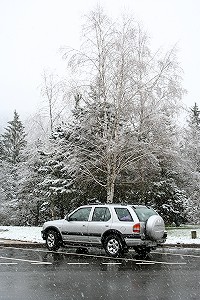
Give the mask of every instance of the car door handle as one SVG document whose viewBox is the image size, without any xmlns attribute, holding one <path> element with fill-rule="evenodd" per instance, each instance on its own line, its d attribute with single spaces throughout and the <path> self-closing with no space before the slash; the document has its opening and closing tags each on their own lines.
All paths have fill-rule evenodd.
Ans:
<svg viewBox="0 0 200 300">
<path fill-rule="evenodd" d="M 105 225 L 105 227 L 109 227 L 109 225 Z"/>
<path fill-rule="evenodd" d="M 86 225 L 84 224 L 81 226 L 86 227 Z"/>
</svg>

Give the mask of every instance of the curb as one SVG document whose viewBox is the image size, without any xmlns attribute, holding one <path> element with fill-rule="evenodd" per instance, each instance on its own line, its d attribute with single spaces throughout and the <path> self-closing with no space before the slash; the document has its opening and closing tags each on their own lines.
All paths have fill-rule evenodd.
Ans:
<svg viewBox="0 0 200 300">
<path fill-rule="evenodd" d="M 12 240 L 0 240 L 0 246 L 9 247 L 14 247 L 21 248 L 19 247 L 32 248 L 43 248 L 45 247 L 45 243 L 31 242 L 24 241 Z"/>
<path fill-rule="evenodd" d="M 167 248 L 173 247 L 182 248 L 200 248 L 200 244 L 194 244 L 196 243 L 192 244 L 185 244 L 178 243 L 174 244 L 165 244 L 160 247 Z"/>
</svg>

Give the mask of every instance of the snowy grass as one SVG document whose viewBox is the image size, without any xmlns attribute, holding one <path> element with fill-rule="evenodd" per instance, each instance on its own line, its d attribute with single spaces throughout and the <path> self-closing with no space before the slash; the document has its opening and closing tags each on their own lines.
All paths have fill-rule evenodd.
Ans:
<svg viewBox="0 0 200 300">
<path fill-rule="evenodd" d="M 41 236 L 41 233 L 42 227 L 29 227 L 11 226 L 0 226 L 0 239 L 12 240 L 25 241 L 31 242 L 42 243 L 44 242 Z"/>
<path fill-rule="evenodd" d="M 183 225 L 185 226 L 175 227 L 177 228 L 172 227 L 166 228 L 168 236 L 166 243 L 169 244 L 178 244 L 176 243 L 185 244 L 200 244 L 200 225 Z M 196 239 L 192 239 L 192 235 L 191 233 L 192 231 L 196 231 L 197 237 Z"/>
<path fill-rule="evenodd" d="M 29 227 L 9 226 L 0 226 L 0 240 L 3 239 L 9 240 L 24 241 L 38 243 L 44 243 L 43 238 L 42 240 L 41 233 L 42 227 Z M 171 227 L 167 228 L 167 232 L 168 236 L 166 243 L 169 244 L 200 244 L 200 225 L 194 226 L 196 225 L 189 225 L 187 226 L 182 226 L 177 228 Z M 191 235 L 191 231 L 194 231 L 194 229 L 197 233 L 197 238 L 192 240 Z"/>
</svg>

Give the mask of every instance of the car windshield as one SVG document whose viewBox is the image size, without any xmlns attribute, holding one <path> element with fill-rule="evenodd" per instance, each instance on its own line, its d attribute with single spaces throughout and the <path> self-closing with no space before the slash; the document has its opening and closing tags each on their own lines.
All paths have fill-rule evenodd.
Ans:
<svg viewBox="0 0 200 300">
<path fill-rule="evenodd" d="M 157 213 L 151 208 L 143 206 L 145 207 L 140 206 L 142 207 L 133 207 L 134 210 L 138 217 L 141 222 L 146 222 L 149 218 L 149 217 L 153 215 L 157 215 Z"/>
</svg>

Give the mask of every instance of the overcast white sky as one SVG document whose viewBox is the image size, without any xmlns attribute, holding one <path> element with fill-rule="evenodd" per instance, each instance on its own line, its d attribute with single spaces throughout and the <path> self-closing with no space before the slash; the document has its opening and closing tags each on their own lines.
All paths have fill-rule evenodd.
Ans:
<svg viewBox="0 0 200 300">
<path fill-rule="evenodd" d="M 78 47 L 82 21 L 82 16 L 95 7 L 97 3 L 101 4 L 105 9 L 108 15 L 119 16 L 121 12 L 125 9 L 132 12 L 136 19 L 142 23 L 144 27 L 150 35 L 153 47 L 158 48 L 161 46 L 167 50 L 177 43 L 179 51 L 178 57 L 184 71 L 183 82 L 183 86 L 189 91 L 183 100 L 190 108 L 196 101 L 200 107 L 200 85 L 199 81 L 200 59 L 200 0 L 194 0 L 86 0 L 0 0 L 0 37 L 1 41 L 0 50 L 0 123 L 12 119 L 15 108 L 22 118 L 22 119 L 36 111 L 40 105 L 41 98 L 40 93 L 40 85 L 42 82 L 42 74 L 44 69 L 57 70 L 57 72 L 63 72 L 67 64 L 62 60 L 59 50 L 61 46 L 66 45 Z"/>
</svg>

